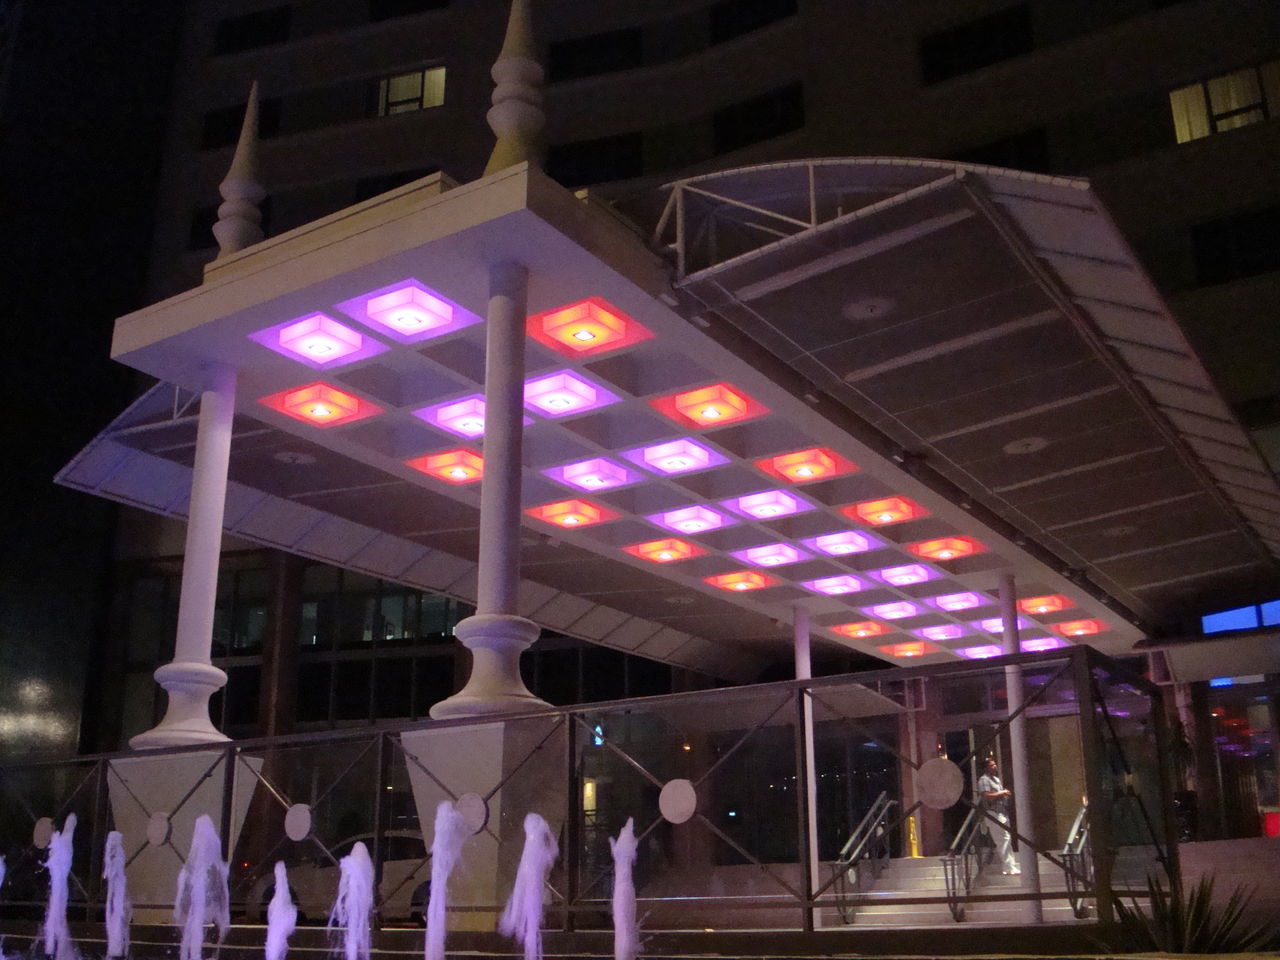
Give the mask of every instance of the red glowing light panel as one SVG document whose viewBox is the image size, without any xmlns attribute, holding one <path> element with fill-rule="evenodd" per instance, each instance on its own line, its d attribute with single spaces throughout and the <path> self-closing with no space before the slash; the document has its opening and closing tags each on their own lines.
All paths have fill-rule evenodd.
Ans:
<svg viewBox="0 0 1280 960">
<path fill-rule="evenodd" d="M 530 316 L 527 321 L 527 332 L 529 336 L 546 346 L 564 355 L 572 357 L 584 357 L 624 348 L 651 338 L 652 332 L 602 298 L 590 297 L 584 300 Z"/>
<path fill-rule="evenodd" d="M 937 652 L 938 648 L 933 644 L 922 641 L 911 641 L 877 647 L 881 652 L 896 658 L 914 658 Z"/>
<path fill-rule="evenodd" d="M 707 552 L 704 548 L 679 539 L 668 538 L 633 545 L 623 548 L 627 553 L 655 563 L 669 563 L 703 555 Z"/>
<path fill-rule="evenodd" d="M 1018 600 L 1018 606 L 1021 611 L 1028 614 L 1037 615 L 1058 612 L 1075 605 L 1068 597 L 1062 595 L 1048 595 L 1028 598 Z"/>
<path fill-rule="evenodd" d="M 775 578 L 766 574 L 755 571 L 739 571 L 706 578 L 706 583 L 724 590 L 735 592 L 742 592 L 760 589 L 776 585 L 779 581 Z"/>
<path fill-rule="evenodd" d="M 754 418 L 769 412 L 768 408 L 753 399 L 739 389 L 727 383 L 718 383 L 697 389 L 652 399 L 650 405 L 664 415 L 683 425 L 695 427 L 712 427 Z"/>
<path fill-rule="evenodd" d="M 914 554 L 923 558 L 941 561 L 953 560 L 983 552 L 986 546 L 971 537 L 951 537 L 926 541 L 908 545 L 907 549 Z"/>
<path fill-rule="evenodd" d="M 407 465 L 426 474 L 452 484 L 466 484 L 481 480 L 483 473 L 483 459 L 479 453 L 468 448 L 457 449 L 407 460 Z"/>
<path fill-rule="evenodd" d="M 570 529 L 588 526 L 616 519 L 620 514 L 596 503 L 579 499 L 570 499 L 526 509 L 525 513 L 532 517 L 557 526 Z"/>
<path fill-rule="evenodd" d="M 839 508 L 841 513 L 851 518 L 858 519 L 873 526 L 879 526 L 897 523 L 928 515 L 928 510 L 906 497 L 891 497 L 882 499 L 858 503 Z"/>
<path fill-rule="evenodd" d="M 794 483 L 804 483 L 851 473 L 859 469 L 856 465 L 829 448 L 822 447 L 802 450 L 770 457 L 755 461 L 755 467 L 778 479 Z"/>
<path fill-rule="evenodd" d="M 832 632 L 854 638 L 867 638 L 881 635 L 888 632 L 890 628 L 883 624 L 875 621 L 864 621 L 843 624 L 831 627 Z"/>
<path fill-rule="evenodd" d="M 283 391 L 259 399 L 258 403 L 306 423 L 323 428 L 353 422 L 382 413 L 381 407 L 331 386 L 323 382 L 316 382 L 304 386 Z"/>
<path fill-rule="evenodd" d="M 1108 627 L 1103 621 L 1092 619 L 1084 619 L 1086 620 L 1069 621 L 1057 624 L 1052 627 L 1056 632 L 1065 637 L 1085 636 L 1097 634 Z"/>
</svg>

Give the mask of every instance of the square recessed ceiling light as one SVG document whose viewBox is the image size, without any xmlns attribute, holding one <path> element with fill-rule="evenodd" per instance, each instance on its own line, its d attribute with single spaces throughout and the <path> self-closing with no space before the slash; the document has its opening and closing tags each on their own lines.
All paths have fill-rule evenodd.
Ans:
<svg viewBox="0 0 1280 960">
<path fill-rule="evenodd" d="M 624 348 L 651 338 L 653 334 L 645 327 L 601 297 L 590 297 L 584 300 L 530 316 L 527 321 L 527 333 L 535 340 L 566 356 L 575 357 L 587 357 Z"/>
<path fill-rule="evenodd" d="M 638 448 L 622 451 L 623 457 L 647 469 L 667 475 L 683 474 L 725 464 L 729 460 L 706 445 L 686 437 Z"/>
<path fill-rule="evenodd" d="M 323 428 L 341 425 L 370 417 L 382 412 L 382 408 L 376 405 L 323 382 L 314 383 L 280 392 L 259 399 L 259 403 L 306 423 Z"/>
<path fill-rule="evenodd" d="M 249 339 L 281 355 L 315 369 L 326 369 L 344 366 L 386 351 L 387 347 L 374 338 L 359 332 L 321 313 L 315 313 L 256 331 L 248 335 Z"/>
<path fill-rule="evenodd" d="M 369 324 L 402 343 L 413 343 L 442 336 L 481 322 L 480 317 L 418 281 L 411 278 L 367 293 L 337 305 L 339 310 L 361 322 Z"/>
</svg>

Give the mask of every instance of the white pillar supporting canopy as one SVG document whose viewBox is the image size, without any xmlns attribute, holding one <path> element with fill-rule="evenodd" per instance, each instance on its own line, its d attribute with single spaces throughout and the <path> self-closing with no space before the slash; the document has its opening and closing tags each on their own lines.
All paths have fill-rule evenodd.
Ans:
<svg viewBox="0 0 1280 960">
<path fill-rule="evenodd" d="M 209 716 L 209 698 L 226 683 L 226 673 L 211 664 L 211 647 L 236 391 L 236 371 L 220 364 L 208 368 L 200 406 L 173 662 L 156 669 L 155 678 L 169 696 L 166 714 L 156 727 L 130 739 L 131 748 L 142 749 L 227 741 L 227 737 L 215 728 Z"/>
<path fill-rule="evenodd" d="M 1024 710 L 1010 720 L 1010 771 L 1012 775 L 1015 822 L 1018 832 L 1025 837 L 1034 836 L 1030 790 L 1031 782 L 1027 749 L 1026 714 Z M 1003 649 L 1005 654 L 1015 654 L 1020 652 L 1015 582 L 1012 574 L 1002 574 L 999 579 L 998 599 L 1003 628 Z M 1038 853 L 1030 843 L 1020 842 L 1018 849 L 1018 866 L 1022 873 L 1021 886 L 1027 892 L 1038 896 L 1040 889 Z M 1005 668 L 1008 711 L 1011 715 L 1022 709 L 1024 698 L 1023 672 L 1021 666 L 1009 666 Z M 1038 899 L 1025 901 L 1026 919 L 1039 924 L 1043 918 L 1042 902 Z"/>
<path fill-rule="evenodd" d="M 469 679 L 461 691 L 431 707 L 430 716 L 436 719 L 517 712 L 549 706 L 526 688 L 520 674 L 519 657 L 541 632 L 536 623 L 516 615 L 519 572 L 525 332 L 527 272 L 520 264 L 504 262 L 491 267 L 487 318 L 484 461 L 480 512 L 477 613 L 456 625 L 455 635 L 474 655 Z"/>
<path fill-rule="evenodd" d="M 809 878 L 810 892 L 816 887 L 820 871 L 817 804 L 817 781 L 814 737 L 815 733 L 813 701 L 807 694 L 802 701 L 802 737 L 805 751 L 806 773 L 805 787 L 809 815 L 807 831 L 807 845 L 811 870 Z M 793 632 L 795 675 L 797 680 L 812 680 L 811 643 L 811 617 L 807 607 L 797 603 L 793 607 Z M 822 910 L 813 910 L 813 923 L 815 927 L 821 927 Z"/>
</svg>

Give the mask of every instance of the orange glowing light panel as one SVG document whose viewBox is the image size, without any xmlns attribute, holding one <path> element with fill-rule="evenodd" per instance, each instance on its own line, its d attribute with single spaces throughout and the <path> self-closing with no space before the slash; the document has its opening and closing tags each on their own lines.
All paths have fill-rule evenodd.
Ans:
<svg viewBox="0 0 1280 960">
<path fill-rule="evenodd" d="M 899 658 L 910 658 L 919 657 L 932 653 L 937 652 L 938 648 L 934 645 L 923 641 L 912 641 L 877 647 L 880 651 L 892 657 Z"/>
<path fill-rule="evenodd" d="M 897 523 L 928 515 L 928 510 L 906 497 L 891 497 L 882 499 L 858 503 L 840 508 L 840 512 L 852 518 L 858 519 L 873 526 L 879 526 Z"/>
<path fill-rule="evenodd" d="M 464 484 L 481 480 L 483 472 L 483 460 L 479 452 L 466 448 L 460 448 L 449 451 L 427 455 L 406 461 L 406 465 L 451 484 Z"/>
<path fill-rule="evenodd" d="M 618 518 L 619 514 L 593 502 L 579 499 L 570 499 L 526 509 L 526 514 L 540 520 L 565 528 L 585 527 Z"/>
<path fill-rule="evenodd" d="M 1073 602 L 1067 597 L 1063 595 L 1048 595 L 1026 598 L 1018 601 L 1018 608 L 1025 613 L 1035 615 L 1058 612 L 1074 606 Z"/>
<path fill-rule="evenodd" d="M 776 585 L 779 581 L 775 578 L 763 573 L 755 571 L 739 571 L 706 578 L 705 582 L 711 585 L 727 591 L 742 592 L 759 589 Z"/>
<path fill-rule="evenodd" d="M 308 385 L 281 392 L 259 399 L 262 404 L 301 421 L 320 427 L 329 427 L 369 417 L 381 412 L 381 408 L 320 381 Z"/>
<path fill-rule="evenodd" d="M 649 403 L 661 413 L 673 420 L 684 425 L 696 427 L 712 427 L 753 418 L 768 412 L 767 408 L 734 386 L 723 382 L 692 390 L 653 399 Z"/>
<path fill-rule="evenodd" d="M 1066 637 L 1085 636 L 1097 634 L 1106 628 L 1106 624 L 1100 620 L 1086 619 L 1085 620 L 1069 621 L 1054 625 L 1053 629 L 1061 635 Z"/>
<path fill-rule="evenodd" d="M 846 474 L 858 470 L 855 464 L 828 448 L 811 448 L 755 461 L 755 466 L 764 472 L 779 479 L 795 483 L 808 482 Z"/>
<path fill-rule="evenodd" d="M 694 544 L 678 539 L 668 538 L 631 545 L 624 548 L 625 552 L 656 563 L 667 563 L 687 559 L 705 554 L 706 550 Z"/>
<path fill-rule="evenodd" d="M 984 551 L 986 547 L 975 539 L 967 537 L 953 537 L 926 541 L 910 545 L 906 548 L 916 555 L 923 558 L 941 561 L 952 560 L 972 555 Z"/>
<path fill-rule="evenodd" d="M 833 632 L 853 638 L 867 638 L 877 636 L 889 632 L 889 628 L 884 624 L 874 621 L 864 621 L 842 624 L 831 628 Z"/>
<path fill-rule="evenodd" d="M 577 357 L 593 355 L 626 347 L 650 338 L 654 335 L 649 330 L 602 298 L 591 297 L 586 299 L 529 317 L 527 324 L 527 333 L 539 342 L 564 355 Z"/>
</svg>

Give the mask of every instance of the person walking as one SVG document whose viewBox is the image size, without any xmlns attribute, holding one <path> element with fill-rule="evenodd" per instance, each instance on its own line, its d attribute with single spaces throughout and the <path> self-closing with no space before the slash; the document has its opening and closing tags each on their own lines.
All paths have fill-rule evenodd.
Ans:
<svg viewBox="0 0 1280 960">
<path fill-rule="evenodd" d="M 1006 875 L 1020 875 L 1021 871 L 1012 850 L 1011 835 L 1009 829 L 1009 805 L 1012 792 L 1003 786 L 995 758 L 989 758 L 984 763 L 983 772 L 978 781 L 977 789 L 983 807 L 998 823 L 993 828 L 996 847 L 996 856 L 1001 862 L 1001 874 Z"/>
</svg>

